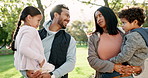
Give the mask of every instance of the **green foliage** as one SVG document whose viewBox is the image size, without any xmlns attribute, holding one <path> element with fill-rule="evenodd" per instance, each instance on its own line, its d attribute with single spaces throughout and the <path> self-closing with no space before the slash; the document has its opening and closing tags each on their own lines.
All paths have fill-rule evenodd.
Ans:
<svg viewBox="0 0 148 78">
<path fill-rule="evenodd" d="M 79 48 L 87 48 L 89 46 L 85 45 L 81 45 L 77 44 L 76 47 Z"/>
<path fill-rule="evenodd" d="M 86 28 L 85 23 L 83 23 L 79 21 L 74 21 L 71 26 L 70 25 L 67 29 L 67 32 L 71 34 L 76 40 L 77 41 L 82 41 L 86 42 L 87 40 L 87 36 L 84 30 Z"/>
<path fill-rule="evenodd" d="M 127 7 L 136 6 L 143 8 L 146 12 L 146 18 L 147 16 L 145 23 L 144 22 L 143 27 L 148 27 L 148 4 L 147 6 L 148 3 L 146 1 L 148 0 L 142 0 L 144 1 L 140 3 L 136 3 L 136 1 L 134 0 L 130 1 L 132 0 L 104 0 L 104 3 L 109 5 L 109 7 L 115 12 L 116 16 L 120 10 L 126 7 L 129 8 Z M 78 1 L 87 4 L 85 5 L 89 5 L 90 4 L 91 5 L 100 6 L 102 5 L 97 5 L 97 3 L 94 4 L 94 2 L 97 2 L 97 0 L 81 1 L 79 0 Z M 120 27 L 121 25 L 121 23 L 119 19 L 118 18 L 119 24 Z"/>
<path fill-rule="evenodd" d="M 8 36 L 8 34 L 1 26 L 0 28 L 0 36 L 1 34 L 0 40 L 0 44 L 6 43 L 6 40 Z"/>
<path fill-rule="evenodd" d="M 146 15 L 145 13 L 146 16 L 146 19 L 144 25 L 143 23 L 143 27 L 148 27 L 148 5 L 146 9 L 145 10 Z"/>
<path fill-rule="evenodd" d="M 67 28 L 67 32 L 71 34 L 76 40 L 78 45 L 82 46 L 83 45 L 87 46 L 87 43 L 88 37 L 86 36 L 93 32 L 94 28 L 94 24 L 91 19 L 90 21 L 89 21 L 83 22 L 78 21 L 74 21 L 72 24 L 72 25 Z"/>
<path fill-rule="evenodd" d="M 0 17 L 1 17 L 0 21 L 2 21 L 1 31 L 2 30 L 0 33 L 0 35 L 2 35 L 1 39 L 2 38 L 1 40 L 0 38 L 0 43 L 4 42 L 5 41 L 8 43 L 12 42 L 11 41 L 12 34 L 15 28 L 18 18 L 20 12 L 22 7 L 23 7 L 23 4 L 19 2 L 21 1 L 19 0 L 13 0 L 15 1 L 11 0 L 5 0 L 1 6 L 0 4 Z M 19 5 L 17 4 L 20 3 Z"/>
<path fill-rule="evenodd" d="M 120 2 L 123 0 L 112 0 L 110 1 L 112 2 L 108 3 L 110 8 L 116 13 L 122 8 L 123 8 L 124 4 Z"/>
<path fill-rule="evenodd" d="M 88 36 L 90 32 L 91 34 L 94 30 L 94 24 L 93 20 L 89 20 L 91 21 L 87 21 L 85 22 L 86 28 L 85 30 L 87 33 Z"/>
<path fill-rule="evenodd" d="M 9 44 L 12 40 L 12 35 L 16 27 L 17 23 L 17 22 L 19 18 L 20 13 L 24 6 L 30 5 L 32 3 L 25 3 L 20 0 L 3 0 L 5 1 L 1 1 L 0 10 L 0 18 L 1 18 L 0 20 L 2 23 L 0 27 L 0 31 L 1 29 L 0 34 L 1 35 L 0 42 L 0 46 L 3 42 L 3 44 L 5 43 Z"/>
</svg>

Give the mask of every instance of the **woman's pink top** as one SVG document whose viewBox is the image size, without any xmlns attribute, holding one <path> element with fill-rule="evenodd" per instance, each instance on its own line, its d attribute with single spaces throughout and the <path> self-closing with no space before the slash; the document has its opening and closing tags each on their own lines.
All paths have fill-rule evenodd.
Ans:
<svg viewBox="0 0 148 78">
<path fill-rule="evenodd" d="M 107 33 L 102 33 L 104 34 L 100 35 L 100 40 L 98 46 L 98 51 L 99 57 L 103 60 L 107 60 L 117 55 L 120 51 L 121 46 L 122 42 L 122 36 L 120 34 L 114 35 L 110 35 Z"/>
</svg>

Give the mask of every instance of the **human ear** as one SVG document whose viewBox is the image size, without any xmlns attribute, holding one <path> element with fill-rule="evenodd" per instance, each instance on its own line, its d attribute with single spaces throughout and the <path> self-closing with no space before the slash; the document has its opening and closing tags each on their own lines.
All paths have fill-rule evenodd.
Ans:
<svg viewBox="0 0 148 78">
<path fill-rule="evenodd" d="M 27 17 L 27 20 L 31 20 L 32 18 L 32 16 L 31 15 L 27 15 L 26 19 Z"/>
<path fill-rule="evenodd" d="M 134 25 L 138 25 L 138 20 L 134 20 L 133 23 Z"/>
<path fill-rule="evenodd" d="M 54 14 L 55 19 L 56 18 L 60 15 L 56 12 Z"/>
</svg>

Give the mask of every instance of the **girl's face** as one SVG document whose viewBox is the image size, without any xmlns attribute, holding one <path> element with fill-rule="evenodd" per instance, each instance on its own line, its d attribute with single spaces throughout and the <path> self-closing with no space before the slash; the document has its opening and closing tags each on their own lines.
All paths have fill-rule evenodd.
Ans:
<svg viewBox="0 0 148 78">
<path fill-rule="evenodd" d="M 95 16 L 96 21 L 97 19 L 97 24 L 102 28 L 106 28 L 106 22 L 104 17 L 100 11 L 96 11 Z"/>
<path fill-rule="evenodd" d="M 29 20 L 28 21 L 29 25 L 35 28 L 38 28 L 40 24 L 40 22 L 42 19 L 42 15 L 30 16 L 29 14 Z"/>
</svg>

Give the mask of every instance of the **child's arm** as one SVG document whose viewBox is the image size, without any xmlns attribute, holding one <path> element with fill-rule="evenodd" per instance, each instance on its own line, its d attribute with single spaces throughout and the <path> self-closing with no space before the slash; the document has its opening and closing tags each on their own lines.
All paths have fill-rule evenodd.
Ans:
<svg viewBox="0 0 148 78">
<path fill-rule="evenodd" d="M 140 48 L 140 44 L 143 43 L 141 39 L 143 38 L 137 33 L 134 32 L 125 36 L 124 44 L 122 45 L 121 52 L 116 56 L 110 59 L 110 61 L 114 62 L 115 63 L 121 63 L 129 61 L 133 56 L 136 50 L 138 50 Z"/>
</svg>

